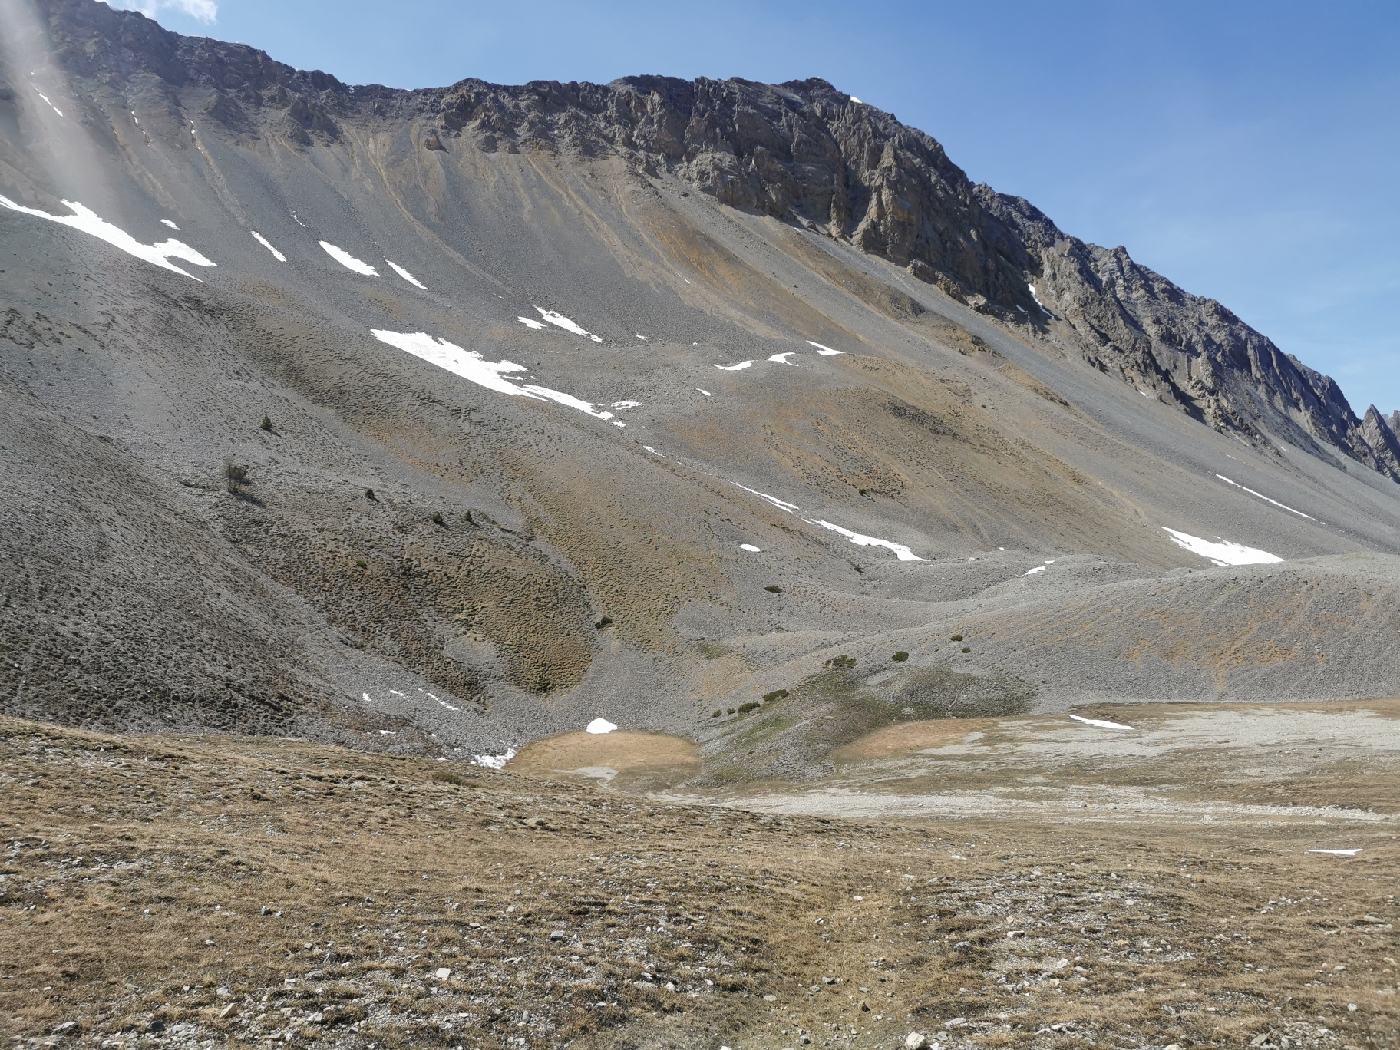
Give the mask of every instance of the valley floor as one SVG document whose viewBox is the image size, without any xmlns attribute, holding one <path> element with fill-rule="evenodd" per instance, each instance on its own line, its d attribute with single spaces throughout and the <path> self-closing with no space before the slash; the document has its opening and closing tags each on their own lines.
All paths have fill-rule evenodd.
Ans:
<svg viewBox="0 0 1400 1050">
<path fill-rule="evenodd" d="M 1139 710 L 1135 744 L 1105 728 L 1031 718 L 905 727 L 848 748 L 829 784 L 752 785 L 702 795 L 657 772 L 693 772 L 693 757 L 671 741 L 644 748 L 635 733 L 586 745 L 615 752 L 571 753 L 567 741 L 505 773 L 270 739 L 117 737 L 0 719 L 0 1035 L 17 1045 L 206 1046 L 284 1042 L 302 1046 L 901 1047 L 914 1031 L 941 1047 L 1377 1047 L 1398 1045 L 1396 762 L 1393 705 L 1268 709 L 1257 739 L 1239 741 L 1240 712 Z M 690 792 L 684 805 L 626 790 L 651 751 L 663 756 L 633 788 Z M 1224 775 L 1250 751 L 1259 774 Z M 886 799 L 886 808 L 846 806 L 849 798 Z M 865 813 L 860 820 L 817 815 L 835 808 Z M 1196 733 L 1195 759 L 1177 744 Z"/>
</svg>

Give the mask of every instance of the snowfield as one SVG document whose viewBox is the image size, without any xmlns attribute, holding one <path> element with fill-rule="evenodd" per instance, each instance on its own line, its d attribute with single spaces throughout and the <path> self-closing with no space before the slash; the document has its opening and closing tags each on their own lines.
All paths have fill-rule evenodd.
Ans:
<svg viewBox="0 0 1400 1050">
<path fill-rule="evenodd" d="M 1246 546 L 1219 538 L 1214 541 L 1208 540 L 1169 528 L 1163 527 L 1177 545 L 1210 560 L 1215 566 L 1232 566 L 1283 562 L 1282 558 L 1269 552 Z"/>
<path fill-rule="evenodd" d="M 377 269 L 352 255 L 339 247 L 324 240 L 319 242 L 323 250 L 347 269 L 365 276 L 380 276 Z"/>
<path fill-rule="evenodd" d="M 173 239 L 150 245 L 142 243 L 120 228 L 96 215 L 92 210 L 79 203 L 67 201 L 61 202 L 72 211 L 70 215 L 57 215 L 20 205 L 6 197 L 0 195 L 0 206 L 19 213 L 40 218 L 75 229 L 101 240 L 139 259 L 197 281 L 201 279 L 170 262 L 174 258 L 197 266 L 214 267 L 215 263 L 187 244 Z"/>
</svg>

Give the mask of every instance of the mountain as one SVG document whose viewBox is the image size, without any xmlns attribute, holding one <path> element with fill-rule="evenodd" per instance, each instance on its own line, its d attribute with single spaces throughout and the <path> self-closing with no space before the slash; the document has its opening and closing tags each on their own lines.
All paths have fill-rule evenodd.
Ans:
<svg viewBox="0 0 1400 1050">
<path fill-rule="evenodd" d="M 1398 679 L 1400 464 L 1394 426 L 1373 409 L 1358 420 L 1336 386 L 1229 313 L 1111 250 L 1070 238 L 1029 203 L 971 183 L 932 138 L 816 79 L 778 85 L 638 76 L 608 84 L 458 85 L 420 92 L 344 84 L 238 45 L 183 37 L 92 0 L 40 0 L 0 44 L 0 239 L 4 244 L 0 438 L 8 468 L 0 551 L 19 570 L 0 586 L 0 712 L 98 728 L 218 728 L 470 758 L 599 718 L 691 736 L 747 774 L 807 775 L 842 742 L 789 711 L 865 712 L 843 734 L 910 715 L 1054 708 L 1089 700 L 1381 696 Z"/>
</svg>

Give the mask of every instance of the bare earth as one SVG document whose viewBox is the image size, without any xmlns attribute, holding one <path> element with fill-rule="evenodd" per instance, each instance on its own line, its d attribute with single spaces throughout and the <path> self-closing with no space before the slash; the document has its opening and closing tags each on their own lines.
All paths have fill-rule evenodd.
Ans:
<svg viewBox="0 0 1400 1050">
<path fill-rule="evenodd" d="M 831 783 L 763 786 L 709 796 L 684 785 L 699 761 L 689 744 L 649 734 L 571 735 L 533 744 L 504 774 L 271 739 L 112 737 L 7 719 L 0 726 L 5 855 L 0 870 L 0 1031 L 20 1045 L 221 1045 L 277 1041 L 309 1046 L 898 1047 L 912 1030 L 945 1047 L 1400 1046 L 1397 976 L 1396 706 L 1169 707 L 1079 712 L 1135 727 L 1110 731 L 1057 716 L 936 722 L 880 731 L 846 749 Z M 699 804 L 669 804 L 621 790 L 667 784 Z M 870 815 L 854 821 L 810 815 L 836 807 Z M 1307 852 L 1313 849 L 1359 850 L 1353 857 Z"/>
</svg>

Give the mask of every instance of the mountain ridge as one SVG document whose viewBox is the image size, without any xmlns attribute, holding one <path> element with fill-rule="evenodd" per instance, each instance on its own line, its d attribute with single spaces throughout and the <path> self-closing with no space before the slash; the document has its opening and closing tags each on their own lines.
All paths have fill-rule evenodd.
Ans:
<svg viewBox="0 0 1400 1050">
<path fill-rule="evenodd" d="M 144 67 L 170 86 L 208 90 L 203 114 L 235 134 L 273 130 L 301 149 L 337 140 L 340 120 L 361 116 L 421 122 L 420 142 L 430 150 L 466 137 L 474 148 L 574 150 L 586 155 L 616 150 L 650 174 L 662 166 L 722 203 L 802 223 L 895 263 L 954 297 L 1011 324 L 1021 323 L 1073 345 L 1090 363 L 1218 430 L 1267 449 L 1273 434 L 1299 443 L 1325 458 L 1337 452 L 1400 482 L 1400 461 L 1391 424 L 1359 418 L 1333 380 L 1285 352 L 1214 299 L 1191 293 L 1131 259 L 1125 247 L 1103 248 L 1066 234 L 1030 202 L 972 182 L 933 137 L 814 78 L 773 85 L 738 79 L 688 81 L 657 75 L 626 76 L 608 83 L 537 81 L 509 87 L 467 77 L 447 87 L 411 89 L 346 84 L 327 72 L 297 70 L 250 46 L 174 34 L 136 12 L 116 11 L 92 0 L 46 0 L 58 61 L 78 73 L 103 76 L 115 91 Z"/>
</svg>

